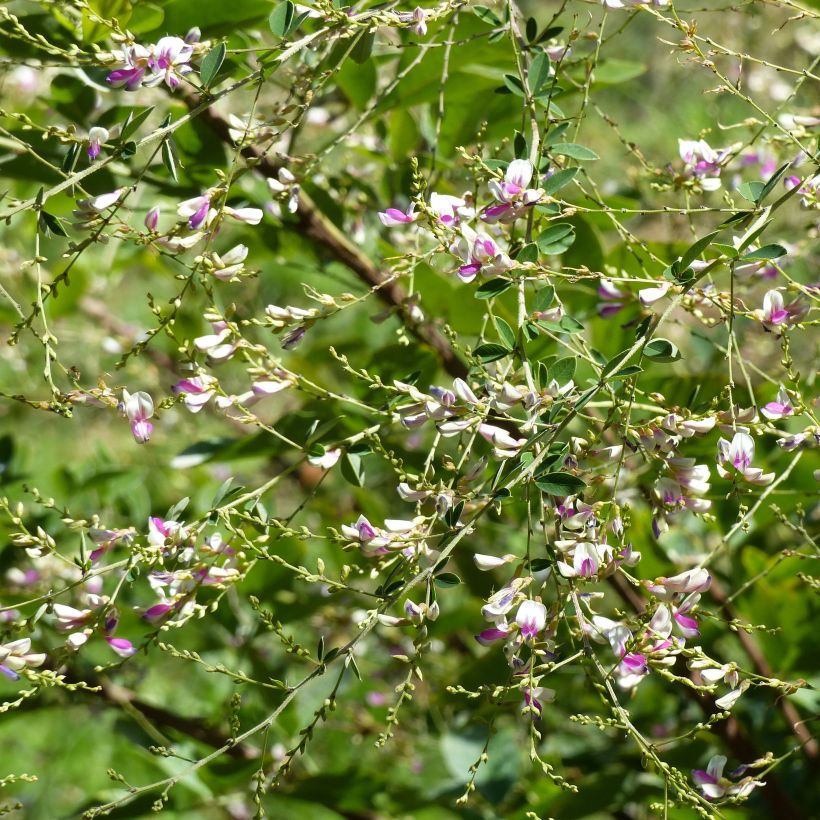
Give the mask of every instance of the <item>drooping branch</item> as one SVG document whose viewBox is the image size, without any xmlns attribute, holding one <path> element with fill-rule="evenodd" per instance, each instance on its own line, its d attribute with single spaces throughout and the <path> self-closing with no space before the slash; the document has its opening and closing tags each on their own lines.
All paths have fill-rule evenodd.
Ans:
<svg viewBox="0 0 820 820">
<path fill-rule="evenodd" d="M 369 259 L 316 205 L 303 189 L 299 196 L 298 208 L 294 216 L 298 230 L 324 250 L 328 255 L 351 270 L 383 302 L 395 312 L 410 333 L 420 342 L 435 351 L 445 371 L 454 378 L 464 378 L 468 372 L 467 366 L 454 350 L 444 335 L 429 321 L 417 319 L 402 287 Z M 251 144 L 241 147 L 241 153 L 265 177 L 274 178 L 283 165 Z M 198 117 L 227 145 L 233 145 L 229 124 L 210 106 L 199 111 Z M 184 98 L 192 111 L 201 106 L 201 100 L 190 94 Z"/>
</svg>

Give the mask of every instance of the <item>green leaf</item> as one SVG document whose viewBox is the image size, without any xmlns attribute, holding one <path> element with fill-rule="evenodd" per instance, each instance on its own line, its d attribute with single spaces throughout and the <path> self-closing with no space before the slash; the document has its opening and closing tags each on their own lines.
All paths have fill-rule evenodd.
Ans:
<svg viewBox="0 0 820 820">
<path fill-rule="evenodd" d="M 574 226 L 568 223 L 559 223 L 549 227 L 538 236 L 537 241 L 538 247 L 541 252 L 548 255 L 557 255 L 568 249 L 575 242 L 575 231 Z"/>
<path fill-rule="evenodd" d="M 598 155 L 590 149 L 582 145 L 574 143 L 558 143 L 550 147 L 550 153 L 555 155 L 566 156 L 582 161 L 591 161 L 599 159 Z"/>
<path fill-rule="evenodd" d="M 720 232 L 716 231 L 698 240 L 694 243 L 684 252 L 680 258 L 679 267 L 681 271 L 688 269 L 692 262 L 698 258 Z"/>
<path fill-rule="evenodd" d="M 497 331 L 502 342 L 510 349 L 514 349 L 516 345 L 516 338 L 515 333 L 507 322 L 499 317 L 495 317 L 494 319 Z"/>
<path fill-rule="evenodd" d="M 740 196 L 751 202 L 756 203 L 758 202 L 765 187 L 764 183 L 757 181 L 743 182 L 737 189 Z"/>
<path fill-rule="evenodd" d="M 551 130 L 544 139 L 544 146 L 550 146 L 557 143 L 569 129 L 569 123 L 561 123 Z M 548 165 L 550 161 L 548 157 L 544 157 L 543 160 Z"/>
<path fill-rule="evenodd" d="M 612 85 L 625 82 L 635 78 L 645 73 L 647 69 L 646 64 L 618 59 L 608 59 L 598 63 L 594 69 L 592 79 L 593 83 L 601 85 Z"/>
<path fill-rule="evenodd" d="M 365 486 L 366 477 L 362 455 L 348 452 L 343 456 L 341 472 L 343 477 L 354 486 L 361 487 Z"/>
<path fill-rule="evenodd" d="M 290 0 L 286 0 L 278 4 L 271 13 L 268 20 L 270 29 L 274 35 L 281 37 L 285 37 L 289 32 L 293 23 L 295 12 L 295 4 Z"/>
<path fill-rule="evenodd" d="M 556 172 L 546 179 L 543 185 L 543 189 L 547 195 L 552 195 L 573 180 L 579 169 L 577 166 L 571 168 L 563 169 Z"/>
<path fill-rule="evenodd" d="M 566 357 L 558 360 L 548 368 L 546 376 L 546 384 L 554 380 L 560 385 L 565 384 L 573 378 L 576 368 L 576 361 L 575 357 Z"/>
<path fill-rule="evenodd" d="M 66 237 L 68 236 L 59 219 L 53 215 L 43 210 L 40 210 L 38 220 L 38 227 L 41 233 L 47 236 L 52 235 Z"/>
<path fill-rule="evenodd" d="M 216 509 L 227 495 L 233 483 L 233 477 L 229 477 L 219 487 L 210 505 L 211 509 Z"/>
<path fill-rule="evenodd" d="M 764 185 L 759 194 L 756 203 L 762 202 L 765 198 L 774 188 L 784 174 L 791 165 L 791 162 L 786 162 L 780 167 L 774 173 Z"/>
<path fill-rule="evenodd" d="M 134 114 L 134 110 L 130 111 L 122 127 L 120 135 L 120 142 L 125 143 L 128 139 L 150 115 L 154 109 L 154 106 L 150 106 Z"/>
<path fill-rule="evenodd" d="M 607 362 L 601 373 L 601 378 L 602 380 L 616 369 L 627 357 L 631 349 L 632 348 L 627 348 L 627 349 L 619 353 Z"/>
<path fill-rule="evenodd" d="M 569 333 L 576 333 L 584 330 L 584 325 L 569 315 L 565 315 L 561 320 L 559 324 L 563 331 Z"/>
<path fill-rule="evenodd" d="M 533 94 L 537 92 L 542 87 L 549 77 L 551 69 L 549 56 L 543 52 L 539 52 L 533 60 L 528 73 L 528 81 L 530 89 Z"/>
<path fill-rule="evenodd" d="M 741 262 L 776 259 L 787 254 L 787 249 L 782 246 L 775 244 L 769 244 L 745 254 L 740 260 Z"/>
<path fill-rule="evenodd" d="M 174 181 L 178 181 L 178 167 L 179 163 L 175 146 L 173 140 L 169 137 L 163 142 L 161 151 L 163 163 L 171 175 Z"/>
<path fill-rule="evenodd" d="M 502 278 L 494 278 L 484 283 L 476 289 L 473 296 L 477 299 L 489 299 L 500 295 L 510 288 L 513 284 L 510 280 Z"/>
<path fill-rule="evenodd" d="M 434 581 L 437 587 L 446 588 L 453 587 L 459 585 L 461 581 L 460 577 L 454 573 L 446 572 L 435 576 Z"/>
<path fill-rule="evenodd" d="M 526 263 L 535 263 L 538 259 L 538 246 L 534 243 L 529 243 L 522 248 L 515 257 L 517 262 Z"/>
<path fill-rule="evenodd" d="M 545 40 L 558 36 L 565 29 L 561 26 L 552 26 L 545 29 L 541 33 L 528 38 L 531 45 L 535 45 Z"/>
<path fill-rule="evenodd" d="M 625 378 L 627 378 L 638 373 L 642 372 L 643 368 L 638 365 L 629 365 L 619 370 L 611 376 L 611 380 Z"/>
<path fill-rule="evenodd" d="M 489 8 L 483 5 L 475 5 L 472 10 L 476 17 L 494 27 L 501 26 L 502 22 L 498 16 Z"/>
<path fill-rule="evenodd" d="M 61 166 L 61 170 L 65 173 L 68 174 L 73 171 L 80 153 L 80 143 L 71 143 Z"/>
<path fill-rule="evenodd" d="M 505 87 L 507 91 L 521 97 L 525 97 L 524 88 L 520 79 L 517 75 L 507 74 L 504 77 Z"/>
<path fill-rule="evenodd" d="M 555 292 L 554 286 L 547 285 L 536 292 L 533 308 L 533 312 L 541 312 L 547 310 L 554 300 Z"/>
<path fill-rule="evenodd" d="M 138 34 L 146 34 L 154 31 L 162 25 L 165 17 L 165 10 L 154 3 L 141 1 L 133 4 L 133 12 L 131 18 L 128 23 L 128 30 L 133 33 Z"/>
<path fill-rule="evenodd" d="M 375 30 L 365 30 L 357 39 L 350 53 L 350 57 L 356 64 L 361 65 L 367 62 L 370 58 L 375 40 Z"/>
<path fill-rule="evenodd" d="M 681 358 L 680 350 L 670 341 L 662 338 L 657 338 L 648 342 L 644 348 L 643 355 L 655 362 L 674 362 Z"/>
<path fill-rule="evenodd" d="M 501 345 L 492 343 L 488 343 L 477 346 L 473 351 L 473 355 L 483 363 L 487 363 L 501 359 L 509 355 L 511 351 Z"/>
<path fill-rule="evenodd" d="M 547 494 L 563 497 L 579 493 L 583 491 L 587 485 L 579 478 L 569 473 L 559 472 L 553 472 L 536 477 L 535 482 L 536 486 L 543 492 Z"/>
<path fill-rule="evenodd" d="M 226 54 L 226 47 L 224 43 L 220 43 L 211 49 L 201 62 L 200 73 L 200 77 L 203 85 L 208 89 L 216 77 L 224 61 Z"/>
</svg>

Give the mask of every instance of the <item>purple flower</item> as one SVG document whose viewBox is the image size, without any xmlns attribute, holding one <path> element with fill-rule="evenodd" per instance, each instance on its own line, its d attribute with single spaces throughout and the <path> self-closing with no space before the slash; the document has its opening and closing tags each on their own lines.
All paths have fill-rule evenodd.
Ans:
<svg viewBox="0 0 820 820">
<path fill-rule="evenodd" d="M 188 220 L 189 227 L 193 230 L 200 228 L 203 224 L 207 224 L 207 219 L 210 212 L 210 203 L 211 193 L 208 192 L 200 196 L 182 202 L 178 205 L 177 210 L 178 215 Z"/>
<path fill-rule="evenodd" d="M 110 637 L 106 637 L 106 641 L 113 650 L 122 658 L 127 658 L 135 654 L 136 649 L 130 641 L 124 638 Z"/>
<path fill-rule="evenodd" d="M 101 144 L 106 142 L 109 138 L 109 133 L 107 129 L 100 127 L 94 127 L 89 130 L 88 140 L 87 155 L 91 161 L 96 160 L 100 153 L 101 149 Z"/>
<path fill-rule="evenodd" d="M 154 206 L 147 212 L 144 220 L 144 224 L 147 229 L 152 232 L 155 232 L 157 228 L 160 214 L 160 210 L 158 206 Z"/>
</svg>

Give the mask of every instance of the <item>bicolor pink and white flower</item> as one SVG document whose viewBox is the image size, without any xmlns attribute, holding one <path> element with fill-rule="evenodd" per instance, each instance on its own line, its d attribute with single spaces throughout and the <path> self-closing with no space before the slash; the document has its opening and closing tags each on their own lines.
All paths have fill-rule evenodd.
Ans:
<svg viewBox="0 0 820 820">
<path fill-rule="evenodd" d="M 182 395 L 184 403 L 188 410 L 193 413 L 198 413 L 216 393 L 217 379 L 207 374 L 196 376 L 180 380 L 172 388 L 172 392 L 176 395 Z"/>
<path fill-rule="evenodd" d="M 405 211 L 394 208 L 389 208 L 383 212 L 379 212 L 378 216 L 382 224 L 387 227 L 396 227 L 415 222 L 418 218 L 419 214 L 415 213 L 415 203 L 411 203 Z"/>
<path fill-rule="evenodd" d="M 154 415 L 154 408 L 153 401 L 148 393 L 141 391 L 132 394 L 123 389 L 121 406 L 124 414 L 129 420 L 133 436 L 138 443 L 144 443 L 148 442 L 153 431 L 153 425 L 149 420 Z"/>
<path fill-rule="evenodd" d="M 252 226 L 258 225 L 262 220 L 264 213 L 262 209 L 251 207 L 234 208 L 230 206 L 225 206 L 223 210 L 225 215 L 236 220 Z"/>
<path fill-rule="evenodd" d="M 791 318 L 791 311 L 785 306 L 782 293 L 778 290 L 770 290 L 764 295 L 762 309 L 756 310 L 754 314 L 768 330 L 782 327 L 788 325 Z"/>
<path fill-rule="evenodd" d="M 177 89 L 181 77 L 193 70 L 188 64 L 193 53 L 193 46 L 181 38 L 172 36 L 167 36 L 160 39 L 154 48 L 154 52 L 151 62 L 151 68 L 154 73 L 144 84 L 148 86 L 157 85 L 164 81 L 171 90 Z"/>
<path fill-rule="evenodd" d="M 597 313 L 603 318 L 608 318 L 614 315 L 624 308 L 631 298 L 631 295 L 617 287 L 611 279 L 601 279 L 596 292 L 601 300 L 597 306 Z"/>
<path fill-rule="evenodd" d="M 749 483 L 759 485 L 765 485 L 771 483 L 775 477 L 774 473 L 763 473 L 763 469 L 751 467 L 755 449 L 754 439 L 747 433 L 738 431 L 733 437 L 731 442 L 721 438 L 718 442 L 717 469 L 722 478 L 728 479 L 737 476 Z"/>
<path fill-rule="evenodd" d="M 178 37 L 168 36 L 162 38 L 155 44 L 144 46 L 140 44 L 131 44 L 125 47 L 120 56 L 124 66 L 109 73 L 106 81 L 115 88 L 123 87 L 128 91 L 135 91 L 141 86 L 152 87 L 158 85 L 164 81 L 172 91 L 180 84 L 180 78 L 193 70 L 188 64 L 193 53 L 193 45 Z"/>
<path fill-rule="evenodd" d="M 697 180 L 703 190 L 714 191 L 721 187 L 720 173 L 724 162 L 730 153 L 729 149 L 714 149 L 704 140 L 687 140 L 679 139 L 679 154 L 684 163 L 684 173 L 692 178 Z"/>
<path fill-rule="evenodd" d="M 519 606 L 515 618 L 515 622 L 519 627 L 522 637 L 528 641 L 534 640 L 537 636 L 546 626 L 547 612 L 546 608 L 543 603 L 537 600 L 525 599 Z"/>
<path fill-rule="evenodd" d="M 723 771 L 727 761 L 726 756 L 719 755 L 711 757 L 706 770 L 696 770 L 692 772 L 693 779 L 705 797 L 710 800 L 716 800 L 726 797 L 746 798 L 756 787 L 766 785 L 763 781 L 757 780 L 750 776 L 744 777 L 741 781 L 734 782 L 723 776 Z"/>
<path fill-rule="evenodd" d="M 156 232 L 158 226 L 160 214 L 160 208 L 157 206 L 153 206 L 146 214 L 143 225 L 151 232 Z"/>
<path fill-rule="evenodd" d="M 153 55 L 153 46 L 147 47 L 137 44 L 126 46 L 120 56 L 124 66 L 109 73 L 106 79 L 107 83 L 116 88 L 124 88 L 128 91 L 135 91 L 141 86 L 146 73 L 152 72 L 151 63 Z"/>
<path fill-rule="evenodd" d="M 781 386 L 776 397 L 775 401 L 769 402 L 761 408 L 762 415 L 771 420 L 775 420 L 793 415 L 794 411 L 790 398 L 784 387 Z"/>
<path fill-rule="evenodd" d="M 509 270 L 512 266 L 511 260 L 492 238 L 483 232 L 475 232 L 465 224 L 462 228 L 462 235 L 456 242 L 452 244 L 450 250 L 463 260 L 463 264 L 458 268 L 457 273 L 460 279 L 466 283 L 472 282 L 479 273 L 486 274 L 500 273 Z"/>
<path fill-rule="evenodd" d="M 122 658 L 128 658 L 135 654 L 137 650 L 129 640 L 112 636 L 105 637 L 105 640 L 114 652 Z"/>
<path fill-rule="evenodd" d="M 177 208 L 177 214 L 188 222 L 188 227 L 192 230 L 197 230 L 204 225 L 208 224 L 211 213 L 211 198 L 214 194 L 211 190 L 199 196 L 180 202 Z"/>
<path fill-rule="evenodd" d="M 490 191 L 499 203 L 486 209 L 481 215 L 481 219 L 487 223 L 502 222 L 510 222 L 522 215 L 527 208 L 537 203 L 543 195 L 543 191 L 539 189 L 532 189 L 528 187 L 534 174 L 534 166 L 529 160 L 521 159 L 511 161 L 502 180 L 492 179 L 488 185 Z"/>
</svg>

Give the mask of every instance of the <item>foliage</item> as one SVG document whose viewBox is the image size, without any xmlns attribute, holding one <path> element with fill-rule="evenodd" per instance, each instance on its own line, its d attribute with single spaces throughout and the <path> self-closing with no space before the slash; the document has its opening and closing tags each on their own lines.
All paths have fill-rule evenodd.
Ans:
<svg viewBox="0 0 820 820">
<path fill-rule="evenodd" d="M 817 3 L 555 2 L 447 0 L 421 8 L 389 2 L 222 0 L 17 0 L 0 7 L 0 142 L 2 146 L 0 321 L 7 344 L 0 359 L 0 712 L 0 806 L 13 817 L 386 817 L 809 817 L 817 799 L 816 656 L 818 420 L 815 388 L 820 114 Z"/>
</svg>

